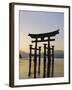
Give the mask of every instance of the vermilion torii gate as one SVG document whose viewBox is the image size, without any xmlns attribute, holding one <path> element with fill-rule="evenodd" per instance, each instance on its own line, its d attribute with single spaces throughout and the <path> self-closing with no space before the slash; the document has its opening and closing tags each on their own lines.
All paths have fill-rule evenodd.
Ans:
<svg viewBox="0 0 72 90">
<path fill-rule="evenodd" d="M 29 60 L 29 78 L 31 75 L 31 65 L 32 57 L 34 57 L 34 78 L 36 78 L 36 71 L 37 67 L 36 69 L 37 63 L 37 56 L 39 59 L 38 63 L 39 61 L 38 68 L 38 73 L 40 76 L 40 69 L 41 55 L 41 47 L 39 47 L 36 45 L 40 42 L 48 42 L 48 44 L 45 43 L 44 46 L 44 54 L 43 67 L 43 77 L 46 78 L 44 77 L 48 77 L 52 76 L 53 78 L 54 70 L 54 46 L 51 47 L 50 44 L 51 41 L 55 41 L 54 37 L 52 40 L 51 36 L 52 37 L 56 36 L 56 34 L 59 34 L 59 28 L 58 30 L 51 32 L 47 33 L 35 34 L 30 34 L 28 35 L 32 38 L 36 40 L 32 40 L 32 43 L 35 43 L 35 48 L 32 47 L 32 45 L 30 45 L 30 49 Z M 34 50 L 34 54 L 32 54 L 32 50 Z M 39 51 L 39 54 L 36 52 Z M 47 67 L 46 65 L 47 62 Z M 51 69 L 51 74 L 50 72 Z"/>
</svg>

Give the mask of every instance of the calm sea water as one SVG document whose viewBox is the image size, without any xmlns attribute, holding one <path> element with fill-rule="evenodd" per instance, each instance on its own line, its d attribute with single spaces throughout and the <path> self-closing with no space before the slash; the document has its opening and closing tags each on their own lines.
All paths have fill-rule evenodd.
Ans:
<svg viewBox="0 0 72 90">
<path fill-rule="evenodd" d="M 64 58 L 55 58 L 55 60 L 64 60 Z"/>
<path fill-rule="evenodd" d="M 54 60 L 64 60 L 64 58 L 54 58 Z M 19 60 L 30 60 L 27 58 L 22 58 Z M 43 58 L 40 59 L 43 60 Z M 38 59 L 37 58 L 37 60 L 38 60 Z"/>
<path fill-rule="evenodd" d="M 19 77 L 20 79 L 28 79 L 29 77 L 28 77 L 28 72 L 29 72 L 29 59 L 28 58 L 22 58 L 20 59 L 20 63 L 19 63 Z M 64 59 L 63 58 L 56 58 L 54 60 L 55 63 L 54 63 L 54 77 L 63 77 L 64 76 Z M 41 58 L 41 68 L 40 71 L 41 71 L 41 73 L 40 76 L 38 76 L 38 73 L 37 73 L 37 77 L 42 78 L 43 77 L 43 58 Z M 32 59 L 32 69 L 31 69 L 31 77 L 30 78 L 33 78 L 34 77 L 33 70 L 34 70 L 34 64 Z M 37 64 L 37 68 L 38 68 L 38 64 Z M 39 70 L 37 69 L 37 70 Z M 37 60 L 38 61 L 38 60 Z M 37 72 L 38 72 L 38 71 Z"/>
</svg>

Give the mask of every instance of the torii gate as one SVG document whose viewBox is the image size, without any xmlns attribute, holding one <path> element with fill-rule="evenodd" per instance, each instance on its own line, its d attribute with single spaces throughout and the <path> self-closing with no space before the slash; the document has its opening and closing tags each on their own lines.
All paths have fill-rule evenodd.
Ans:
<svg viewBox="0 0 72 90">
<path fill-rule="evenodd" d="M 52 40 L 51 37 L 57 36 L 55 35 L 59 34 L 59 28 L 58 30 L 51 32 L 47 33 L 33 34 L 29 34 L 30 37 L 36 40 L 32 40 L 32 43 L 35 43 L 35 48 L 32 48 L 32 45 L 30 45 L 30 49 L 29 60 L 29 78 L 31 75 L 31 60 L 32 58 L 30 57 L 34 56 L 34 78 L 36 78 L 36 71 L 37 61 L 37 57 L 39 57 L 39 66 L 38 64 L 39 68 L 38 67 L 39 70 L 38 71 L 40 76 L 40 66 L 41 52 L 41 47 L 38 48 L 37 46 L 38 42 L 48 42 L 48 44 L 44 44 L 44 62 L 43 66 L 44 64 L 43 69 L 43 76 L 45 79 L 46 75 L 46 70 L 45 72 L 46 68 L 46 57 L 48 57 L 48 58 L 47 62 L 48 60 L 47 65 L 47 77 L 50 77 L 50 73 L 51 61 L 52 63 L 52 71 L 51 75 L 53 78 L 54 70 L 54 46 L 50 47 L 50 41 L 55 41 L 54 37 Z M 32 50 L 34 50 L 34 54 L 31 53 Z M 37 49 L 39 52 L 39 54 L 37 54 Z M 47 52 L 46 54 L 46 50 L 47 48 Z M 51 55 L 51 51 L 52 49 L 52 53 Z M 52 61 L 51 59 L 52 56 Z M 48 39 L 45 39 L 46 38 Z"/>
</svg>

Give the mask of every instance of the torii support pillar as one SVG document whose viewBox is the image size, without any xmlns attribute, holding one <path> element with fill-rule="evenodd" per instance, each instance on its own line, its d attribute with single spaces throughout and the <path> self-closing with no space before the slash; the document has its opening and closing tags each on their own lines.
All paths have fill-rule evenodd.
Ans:
<svg viewBox="0 0 72 90">
<path fill-rule="evenodd" d="M 40 69 L 41 57 L 41 47 L 39 47 L 39 58 L 38 69 L 38 75 L 40 75 Z"/>
<path fill-rule="evenodd" d="M 36 72 L 37 60 L 37 39 L 36 37 L 35 48 L 34 59 L 34 78 L 36 78 Z"/>
<path fill-rule="evenodd" d="M 46 73 L 46 44 L 44 44 L 44 60 L 43 65 L 44 63 L 43 68 L 43 76 L 45 79 Z"/>
<path fill-rule="evenodd" d="M 47 72 L 47 77 L 50 77 L 50 70 L 51 64 L 51 60 L 50 47 L 50 40 L 49 42 L 50 38 L 49 36 L 48 39 L 48 59 Z"/>
<path fill-rule="evenodd" d="M 30 45 L 30 49 L 29 60 L 29 74 L 28 75 L 30 78 L 31 74 L 31 57 L 32 51 L 31 53 L 32 49 L 31 51 L 32 47 L 32 45 Z"/>
<path fill-rule="evenodd" d="M 54 74 L 54 46 L 52 46 L 52 74 L 51 74 L 53 78 Z"/>
</svg>

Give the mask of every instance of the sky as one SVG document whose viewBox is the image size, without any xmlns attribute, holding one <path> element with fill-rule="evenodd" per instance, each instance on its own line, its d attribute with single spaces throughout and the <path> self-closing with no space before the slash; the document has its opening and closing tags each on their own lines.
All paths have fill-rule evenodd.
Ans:
<svg viewBox="0 0 72 90">
<path fill-rule="evenodd" d="M 54 31 L 58 29 L 60 29 L 59 34 L 54 37 L 55 39 L 55 41 L 51 42 L 52 43 L 50 44 L 55 46 L 55 50 L 64 50 L 64 13 L 60 12 L 51 12 L 37 11 L 25 11 L 27 10 L 23 11 L 25 10 L 20 10 L 19 13 L 19 21 L 20 35 L 20 50 L 25 52 L 29 52 L 29 45 L 32 44 L 33 46 L 35 45 L 31 43 L 32 40 L 33 39 L 29 36 L 28 35 L 29 33 L 33 34 L 42 33 L 46 33 Z M 38 46 L 41 46 L 43 51 L 43 43 L 38 43 Z"/>
</svg>

